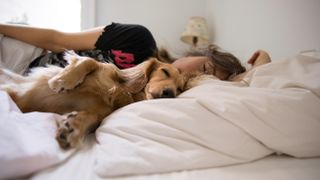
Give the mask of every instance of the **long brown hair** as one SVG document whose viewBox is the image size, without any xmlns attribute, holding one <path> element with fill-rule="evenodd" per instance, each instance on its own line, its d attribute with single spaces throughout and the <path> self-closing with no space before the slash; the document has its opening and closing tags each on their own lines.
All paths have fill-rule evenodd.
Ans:
<svg viewBox="0 0 320 180">
<path fill-rule="evenodd" d="M 245 67 L 241 64 L 240 60 L 232 54 L 224 51 L 216 45 L 211 44 L 205 48 L 201 48 L 193 49 L 188 51 L 183 55 L 188 56 L 205 56 L 209 58 L 216 67 L 220 69 L 227 74 L 227 78 L 233 75 L 237 75 L 246 71 Z M 157 57 L 161 60 L 170 63 L 171 63 L 178 58 L 173 58 L 166 49 L 162 48 L 160 48 L 157 53 Z"/>
</svg>

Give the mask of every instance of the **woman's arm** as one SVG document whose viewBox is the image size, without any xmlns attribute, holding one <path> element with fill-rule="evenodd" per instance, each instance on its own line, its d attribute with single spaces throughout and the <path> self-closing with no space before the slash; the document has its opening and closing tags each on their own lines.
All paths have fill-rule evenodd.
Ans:
<svg viewBox="0 0 320 180">
<path fill-rule="evenodd" d="M 0 24 L 0 33 L 12 38 L 17 39 L 41 48 L 52 51 L 56 52 L 60 52 L 66 49 L 79 50 L 84 50 L 91 49 L 95 48 L 95 43 L 104 30 L 104 27 L 99 27 L 80 32 L 72 33 L 63 32 L 52 29 L 40 28 L 33 27 L 21 25 Z"/>
<path fill-rule="evenodd" d="M 252 65 L 252 67 L 250 68 L 254 68 L 261 65 L 266 64 L 271 62 L 271 59 L 269 55 L 266 51 L 263 50 L 259 50 L 255 52 L 252 56 L 247 62 L 247 63 Z"/>
<path fill-rule="evenodd" d="M 236 76 L 229 80 L 234 81 L 239 81 L 243 80 L 244 77 L 255 68 L 261 65 L 266 64 L 271 62 L 271 59 L 269 55 L 266 51 L 262 50 L 257 50 L 247 62 L 249 64 L 251 64 L 251 68 L 250 68 L 243 73 L 240 74 Z"/>
</svg>

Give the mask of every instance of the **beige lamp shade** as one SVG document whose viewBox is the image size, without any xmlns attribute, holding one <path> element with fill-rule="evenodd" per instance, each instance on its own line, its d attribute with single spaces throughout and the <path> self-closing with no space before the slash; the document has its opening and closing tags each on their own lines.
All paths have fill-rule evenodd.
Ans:
<svg viewBox="0 0 320 180">
<path fill-rule="evenodd" d="M 205 18 L 197 16 L 190 18 L 184 30 L 181 35 L 181 39 L 182 41 L 195 47 L 204 45 L 208 45 L 209 39 L 208 27 Z"/>
</svg>

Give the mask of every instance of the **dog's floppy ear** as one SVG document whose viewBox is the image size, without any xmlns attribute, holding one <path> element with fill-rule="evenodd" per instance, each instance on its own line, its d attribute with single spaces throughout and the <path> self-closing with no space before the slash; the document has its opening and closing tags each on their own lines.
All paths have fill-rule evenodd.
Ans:
<svg viewBox="0 0 320 180">
<path fill-rule="evenodd" d="M 155 58 L 151 58 L 146 61 L 134 67 L 126 69 L 120 70 L 119 69 L 117 80 L 119 82 L 120 86 L 124 87 L 128 92 L 133 93 L 137 93 L 143 90 L 147 83 L 148 83 L 150 75 L 160 62 Z"/>
<path fill-rule="evenodd" d="M 147 60 L 148 64 L 142 68 L 144 72 L 145 77 L 147 80 L 148 82 L 149 80 L 149 79 L 153 71 L 158 68 L 158 67 L 160 63 L 160 61 L 156 58 L 149 58 L 148 62 Z"/>
</svg>

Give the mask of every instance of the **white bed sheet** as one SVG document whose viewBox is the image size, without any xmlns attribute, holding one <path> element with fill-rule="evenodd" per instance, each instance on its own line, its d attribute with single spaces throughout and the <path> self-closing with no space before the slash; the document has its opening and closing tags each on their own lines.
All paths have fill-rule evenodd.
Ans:
<svg viewBox="0 0 320 180">
<path fill-rule="evenodd" d="M 73 151 L 62 151 L 55 139 L 56 129 L 57 129 L 55 121 L 61 118 L 59 115 L 52 113 L 34 112 L 26 113 L 22 113 L 6 92 L 0 90 L 0 167 L 0 179 L 15 178 L 24 176 L 59 163 L 63 161 L 70 156 Z"/>
<path fill-rule="evenodd" d="M 63 164 L 43 171 L 29 178 L 33 180 L 68 180 L 72 179 L 87 180 L 96 180 L 100 179 L 111 180 L 211 180 L 215 179 L 232 180 L 236 179 L 239 180 L 281 180 L 317 180 L 320 176 L 320 158 L 312 158 L 300 159 L 287 156 L 283 156 L 272 155 L 263 159 L 244 164 L 222 167 L 185 171 L 181 171 L 166 173 L 132 176 L 128 176 L 113 178 L 102 178 L 96 175 L 93 168 L 94 166 L 94 153 L 95 145 L 93 135 L 87 141 L 85 147 L 76 154 L 68 161 Z"/>
</svg>

